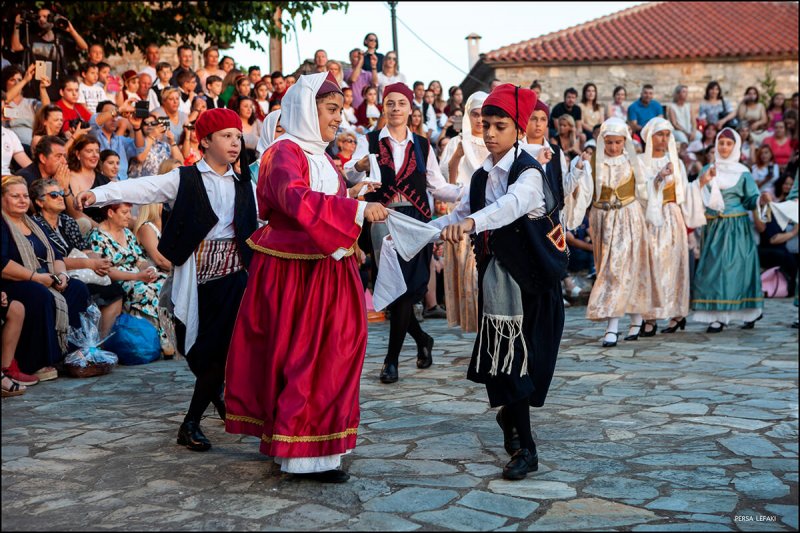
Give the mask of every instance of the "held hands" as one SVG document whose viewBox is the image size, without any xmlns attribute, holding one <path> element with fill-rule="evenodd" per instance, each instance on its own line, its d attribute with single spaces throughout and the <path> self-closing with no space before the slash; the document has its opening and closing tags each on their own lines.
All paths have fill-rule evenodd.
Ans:
<svg viewBox="0 0 800 533">
<path fill-rule="evenodd" d="M 700 178 L 700 186 L 704 186 L 710 183 L 716 176 L 716 168 L 712 165 Z"/>
<path fill-rule="evenodd" d="M 540 164 L 545 165 L 552 160 L 553 154 L 549 147 L 543 147 L 540 151 L 536 159 Z"/>
<path fill-rule="evenodd" d="M 579 161 L 576 165 L 576 169 L 577 168 L 582 170 L 584 167 L 584 163 L 585 161 L 589 161 L 591 158 L 591 154 L 588 150 L 584 150 L 581 154 L 581 157 Z"/>
<path fill-rule="evenodd" d="M 90 260 L 91 262 L 91 267 L 94 272 L 99 275 L 103 276 L 108 274 L 112 264 L 110 260 L 106 258 L 94 258 Z"/>
<path fill-rule="evenodd" d="M 76 196 L 74 202 L 74 206 L 77 210 L 82 211 L 87 207 L 92 205 L 96 202 L 96 198 L 93 192 L 87 190 L 80 193 Z"/>
<path fill-rule="evenodd" d="M 137 273 L 137 280 L 142 281 L 148 283 L 152 282 L 156 280 L 158 275 L 155 267 L 149 267 Z"/>
<path fill-rule="evenodd" d="M 370 166 L 369 163 L 369 159 L 368 155 L 364 155 L 355 165 L 355 169 L 360 172 L 364 172 L 368 171 Z"/>
<path fill-rule="evenodd" d="M 361 182 L 348 189 L 348 198 L 357 198 L 366 194 L 373 192 L 381 187 L 381 183 L 369 182 Z M 366 189 L 363 194 L 359 194 L 364 186 Z"/>
<path fill-rule="evenodd" d="M 467 218 L 458 223 L 449 225 L 442 230 L 441 237 L 445 242 L 457 243 L 461 240 L 463 235 L 468 234 L 474 230 L 475 226 L 474 219 L 470 218 Z"/>
<path fill-rule="evenodd" d="M 370 222 L 380 222 L 385 221 L 388 217 L 389 211 L 381 204 L 377 202 L 369 202 L 365 210 L 364 215 L 365 219 Z"/>
</svg>

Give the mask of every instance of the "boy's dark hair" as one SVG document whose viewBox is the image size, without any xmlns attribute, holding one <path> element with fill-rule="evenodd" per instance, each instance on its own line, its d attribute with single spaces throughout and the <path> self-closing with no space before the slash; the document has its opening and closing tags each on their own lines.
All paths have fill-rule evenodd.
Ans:
<svg viewBox="0 0 800 533">
<path fill-rule="evenodd" d="M 642 90 L 651 89 L 651 90 L 654 89 L 653 85 L 649 84 L 645 84 L 642 86 Z"/>
<path fill-rule="evenodd" d="M 513 120 L 513 118 L 504 110 L 499 107 L 491 105 L 486 106 L 481 106 L 481 116 L 491 117 L 508 118 Z"/>
<path fill-rule="evenodd" d="M 189 81 L 195 79 L 195 73 L 188 71 L 181 71 L 176 78 L 176 81 L 179 87 L 180 86 Z"/>
<path fill-rule="evenodd" d="M 566 100 L 567 96 L 567 95 L 572 94 L 576 96 L 577 98 L 578 94 L 578 92 L 574 87 L 570 87 L 564 91 L 564 100 Z"/>
<path fill-rule="evenodd" d="M 165 69 L 165 68 L 169 68 L 172 69 L 172 65 L 170 63 L 166 62 L 161 62 L 157 63 L 155 68 L 157 73 L 158 72 Z"/>
<path fill-rule="evenodd" d="M 96 107 L 96 113 L 100 113 L 104 112 L 102 111 L 105 106 L 110 104 L 115 106 L 116 107 L 115 103 L 109 100 L 103 100 L 98 103 Z"/>
<path fill-rule="evenodd" d="M 412 88 L 415 89 L 417 88 L 415 87 L 421 86 L 425 87 L 425 84 L 421 81 L 415 81 Z"/>
<path fill-rule="evenodd" d="M 537 89 L 537 88 L 541 90 L 542 87 L 540 82 L 538 81 L 540 80 L 533 80 L 529 88 L 532 90 Z"/>
<path fill-rule="evenodd" d="M 106 62 L 102 62 L 102 61 L 96 64 L 98 70 L 105 68 L 110 68 L 110 65 Z"/>
<path fill-rule="evenodd" d="M 211 75 L 206 78 L 206 83 L 205 81 L 206 87 L 215 82 L 223 82 L 222 78 L 216 75 Z"/>
<path fill-rule="evenodd" d="M 61 89 L 65 89 L 67 84 L 70 83 L 75 83 L 79 85 L 81 83 L 77 76 L 67 76 L 63 78 L 62 79 L 59 85 L 60 90 Z"/>
<path fill-rule="evenodd" d="M 260 68 L 261 67 L 253 65 L 255 66 L 250 66 L 248 70 L 248 74 L 250 74 L 254 71 L 256 71 L 256 70 L 260 72 Z"/>
<path fill-rule="evenodd" d="M 82 63 L 80 67 L 80 73 L 82 74 L 87 73 L 89 69 L 94 68 L 98 69 L 99 71 L 99 67 L 98 64 L 97 64 L 86 62 L 87 63 Z"/>
<path fill-rule="evenodd" d="M 275 71 L 271 73 L 270 78 L 273 80 L 281 78 L 284 78 L 284 76 L 282 72 L 280 71 Z"/>
<path fill-rule="evenodd" d="M 281 99 L 277 99 L 270 104 L 269 109 L 270 112 L 281 108 Z"/>
</svg>

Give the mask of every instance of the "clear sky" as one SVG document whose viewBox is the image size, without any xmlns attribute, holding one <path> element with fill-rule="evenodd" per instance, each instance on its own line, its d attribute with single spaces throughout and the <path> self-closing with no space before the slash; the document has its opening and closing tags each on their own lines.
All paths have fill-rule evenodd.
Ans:
<svg viewBox="0 0 800 533">
<path fill-rule="evenodd" d="M 416 80 L 427 82 L 437 78 L 446 89 L 463 81 L 469 65 L 466 36 L 473 32 L 481 35 L 480 52 L 485 53 L 494 49 L 582 23 L 642 3 L 638 2 L 421 2 L 399 1 L 396 8 L 397 18 L 399 65 L 409 84 Z M 387 2 L 365 2 L 350 2 L 348 12 L 329 12 L 323 16 L 319 9 L 312 16 L 310 32 L 300 29 L 298 24 L 297 37 L 292 33 L 283 45 L 283 67 L 285 72 L 294 71 L 303 60 L 312 58 L 316 49 L 325 48 L 330 59 L 348 60 L 349 50 L 363 46 L 364 35 L 369 32 L 377 33 L 379 40 L 378 52 L 385 53 L 392 49 L 392 37 L 390 11 Z M 258 64 L 265 74 L 269 69 L 268 52 L 253 51 L 238 42 L 228 53 L 244 68 Z M 411 33 L 408 28 L 453 64 L 453 66 L 436 54 Z M 268 39 L 265 35 L 262 46 L 268 50 Z"/>
</svg>

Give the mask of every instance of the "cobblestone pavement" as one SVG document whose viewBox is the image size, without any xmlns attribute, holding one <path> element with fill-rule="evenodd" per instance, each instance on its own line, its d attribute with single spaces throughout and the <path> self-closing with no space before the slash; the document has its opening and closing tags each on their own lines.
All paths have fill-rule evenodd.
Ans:
<svg viewBox="0 0 800 533">
<path fill-rule="evenodd" d="M 474 335 L 464 335 L 441 320 L 426 320 L 422 326 L 436 337 L 433 368 L 416 370 L 412 345 L 402 352 L 399 383 L 387 387 L 377 381 L 389 331 L 386 323 L 370 325 L 370 339 L 362 383 L 362 421 L 357 449 L 343 461 L 353 478 L 345 485 L 326 486 L 290 478 L 257 452 L 257 439 L 228 435 L 211 409 L 202 427 L 215 445 L 209 453 L 192 453 L 174 442 L 194 381 L 183 360 L 161 361 L 146 366 L 117 368 L 108 376 L 85 379 L 62 378 L 35 386 L 22 397 L 2 400 L 2 517 L 4 530 L 258 530 L 560 530 L 590 529 L 646 531 L 797 530 L 798 524 L 798 336 L 788 326 L 798 313 L 787 299 L 767 302 L 765 317 L 749 334 L 734 327 L 718 335 L 705 335 L 705 326 L 691 323 L 685 331 L 601 349 L 602 326 L 583 319 L 584 308 L 568 308 L 565 336 L 547 406 L 533 412 L 541 469 L 520 482 L 503 481 L 500 472 L 508 457 L 483 389 L 464 377 Z"/>
</svg>

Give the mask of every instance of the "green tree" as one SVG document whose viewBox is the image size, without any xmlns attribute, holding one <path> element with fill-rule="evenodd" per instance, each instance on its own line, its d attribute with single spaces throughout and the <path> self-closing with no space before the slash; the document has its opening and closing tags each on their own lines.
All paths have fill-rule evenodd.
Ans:
<svg viewBox="0 0 800 533">
<path fill-rule="evenodd" d="M 762 88 L 760 101 L 768 108 L 769 103 L 776 92 L 777 80 L 772 75 L 769 65 L 767 65 L 764 78 L 757 80 Z"/>
<path fill-rule="evenodd" d="M 347 10 L 349 2 L 315 2 L 293 1 L 277 2 L 255 1 L 195 1 L 133 2 L 121 1 L 74 2 L 20 1 L 3 2 L 5 19 L 9 13 L 52 6 L 54 11 L 67 17 L 88 43 L 101 43 L 108 54 L 143 50 L 150 43 L 161 45 L 175 44 L 199 36 L 209 43 L 225 46 L 238 41 L 263 52 L 268 44 L 268 37 L 284 37 L 293 30 L 297 20 L 303 30 L 311 27 L 311 16 L 318 8 L 324 13 L 333 10 Z M 283 14 L 281 27 L 275 24 L 274 16 L 278 8 Z"/>
</svg>

